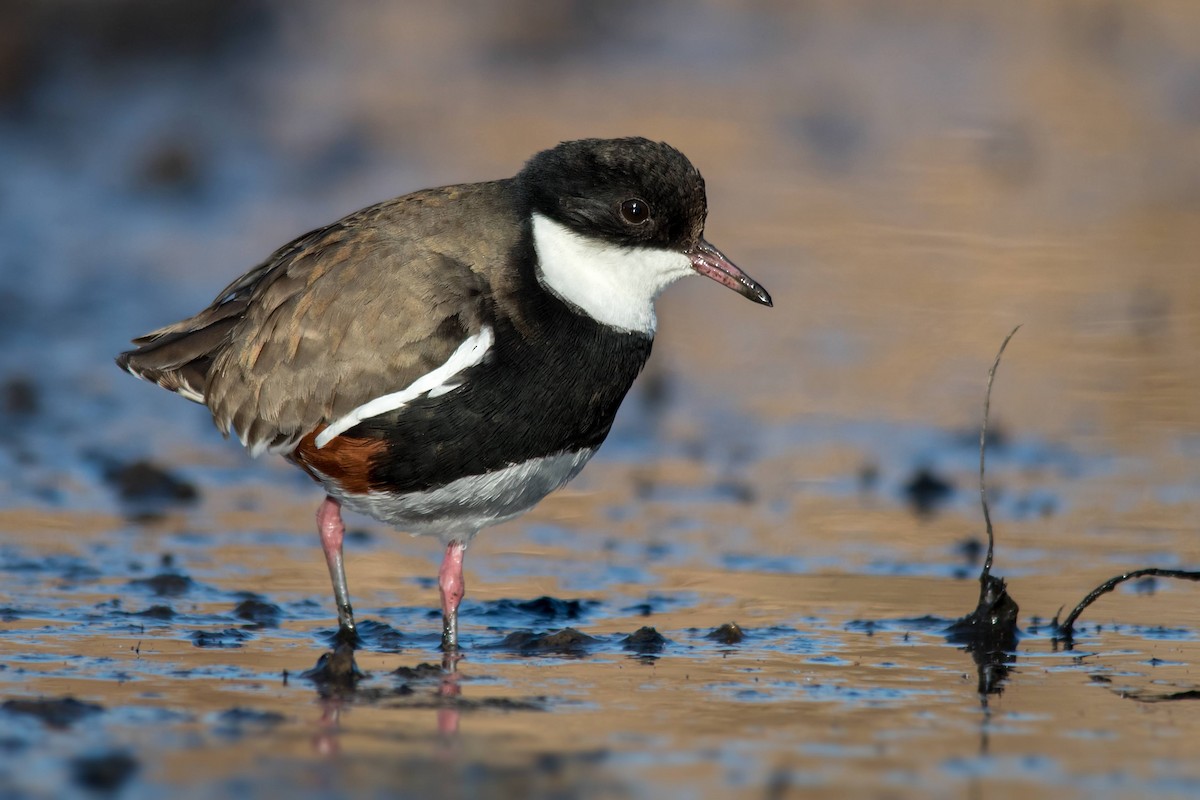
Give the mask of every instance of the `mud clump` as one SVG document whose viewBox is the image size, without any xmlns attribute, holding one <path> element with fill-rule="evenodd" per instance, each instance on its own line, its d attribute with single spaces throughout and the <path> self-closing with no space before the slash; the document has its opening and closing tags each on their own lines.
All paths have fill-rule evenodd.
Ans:
<svg viewBox="0 0 1200 800">
<path fill-rule="evenodd" d="M 135 612 L 130 616 L 135 616 L 147 619 L 163 621 L 170 621 L 176 617 L 176 613 L 172 607 L 166 605 L 159 604 L 150 606 L 139 612 Z"/>
<path fill-rule="evenodd" d="M 548 596 L 542 596 L 532 600 L 522 601 L 503 599 L 491 604 L 485 613 L 489 616 L 502 616 L 514 614 L 530 617 L 540 622 L 546 623 L 561 620 L 578 620 L 599 604 L 593 600 L 564 600 Z"/>
<path fill-rule="evenodd" d="M 621 643 L 624 649 L 639 655 L 654 655 L 662 652 L 670 642 L 669 640 L 652 627 L 645 626 L 623 639 Z"/>
<path fill-rule="evenodd" d="M 13 376 L 6 379 L 0 386 L 0 406 L 8 416 L 32 416 L 39 412 L 41 403 L 38 389 L 33 380 L 25 376 Z"/>
<path fill-rule="evenodd" d="M 176 597 L 184 595 L 193 588 L 195 584 L 190 577 L 176 573 L 161 573 L 149 578 L 135 579 L 129 582 L 134 588 L 147 589 L 156 596 L 163 597 Z"/>
<path fill-rule="evenodd" d="M 131 519 L 141 522 L 152 521 L 163 516 L 171 508 L 194 504 L 199 498 L 199 491 L 194 485 L 175 476 L 166 470 L 148 461 L 141 460 L 126 464 L 109 463 L 103 467 L 103 478 L 115 491 L 120 502 L 125 505 L 127 514 Z"/>
<path fill-rule="evenodd" d="M 730 622 L 721 625 L 708 633 L 705 638 L 724 645 L 733 645 L 742 642 L 745 638 L 745 634 L 742 628 L 735 622 Z"/>
<path fill-rule="evenodd" d="M 119 789 L 135 775 L 141 765 L 127 753 L 118 751 L 90 756 L 85 756 L 74 759 L 71 763 L 71 770 L 74 782 L 79 786 L 85 789 L 98 792 L 113 792 Z"/>
<path fill-rule="evenodd" d="M 985 542 L 976 537 L 969 537 L 961 540 L 953 546 L 954 553 L 964 559 L 968 565 L 977 565 L 987 549 Z"/>
<path fill-rule="evenodd" d="M 34 700 L 25 699 L 9 700 L 0 705 L 0 710 L 9 713 L 35 717 L 50 728 L 65 729 L 82 720 L 103 712 L 103 707 L 97 704 L 82 701 L 70 696 L 58 698 L 41 698 Z"/>
<path fill-rule="evenodd" d="M 137 183 L 139 188 L 149 191 L 169 192 L 176 194 L 194 194 L 201 186 L 202 171 L 199 154 L 194 144 L 182 139 L 163 142 L 149 151 L 137 170 Z"/>
<path fill-rule="evenodd" d="M 928 516 L 932 514 L 952 496 L 955 490 L 954 485 L 928 468 L 920 468 L 905 485 L 903 491 L 914 511 L 921 516 Z"/>
<path fill-rule="evenodd" d="M 440 680 L 444 673 L 443 668 L 439 665 L 426 662 L 418 664 L 414 667 L 401 666 L 389 674 L 406 681 L 419 681 Z"/>
<path fill-rule="evenodd" d="M 558 631 L 540 634 L 527 631 L 520 631 L 509 634 L 494 647 L 525 655 L 551 654 L 574 655 L 584 655 L 589 648 L 599 643 L 598 639 L 587 635 L 573 628 L 568 627 Z"/>
<path fill-rule="evenodd" d="M 199 496 L 197 489 L 191 484 L 176 477 L 166 470 L 148 461 L 140 460 L 124 465 L 113 465 L 105 470 L 105 479 L 117 492 L 120 500 L 128 502 L 165 501 L 176 503 L 193 503 Z"/>
<path fill-rule="evenodd" d="M 283 612 L 281 608 L 254 595 L 243 600 L 234 608 L 234 615 L 239 619 L 246 621 L 256 628 L 273 628 L 278 627 Z"/>
</svg>

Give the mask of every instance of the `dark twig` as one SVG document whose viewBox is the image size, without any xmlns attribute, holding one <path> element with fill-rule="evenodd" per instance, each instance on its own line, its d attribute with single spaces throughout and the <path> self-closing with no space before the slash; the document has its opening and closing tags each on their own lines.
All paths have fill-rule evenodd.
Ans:
<svg viewBox="0 0 1200 800">
<path fill-rule="evenodd" d="M 1069 649 L 1072 638 L 1074 623 L 1086 608 L 1101 596 L 1114 590 L 1118 585 L 1129 580 L 1145 576 L 1152 576 L 1194 581 L 1200 581 L 1200 571 L 1153 568 L 1144 568 L 1113 577 L 1093 590 L 1074 608 L 1060 626 L 1056 616 L 1052 623 L 1058 637 L 1065 642 Z"/>
<path fill-rule="evenodd" d="M 1022 325 L 1017 325 L 1004 339 L 989 371 L 984 403 L 983 418 L 980 432 L 979 485 L 981 502 L 988 540 L 987 554 L 980 576 L 981 584 L 986 588 L 993 561 L 994 549 L 994 533 L 986 494 L 985 477 L 986 440 L 990 407 L 990 399 L 994 378 L 1004 352 L 1009 342 Z"/>
<path fill-rule="evenodd" d="M 987 557 L 980 574 L 980 592 L 978 604 L 973 612 L 951 624 L 946 632 L 949 641 L 961 645 L 969 652 L 976 663 L 978 675 L 978 690 L 983 706 L 987 709 L 987 696 L 1002 693 L 1002 685 L 1015 659 L 1014 652 L 1017 642 L 1017 622 L 1019 607 L 1008 593 L 1004 579 L 990 574 L 994 552 L 994 533 L 986 497 L 985 468 L 986 437 L 991 391 L 995 374 L 1005 347 L 1020 326 L 1016 326 L 1003 341 L 989 372 L 980 437 L 980 494 L 988 537 Z"/>
</svg>

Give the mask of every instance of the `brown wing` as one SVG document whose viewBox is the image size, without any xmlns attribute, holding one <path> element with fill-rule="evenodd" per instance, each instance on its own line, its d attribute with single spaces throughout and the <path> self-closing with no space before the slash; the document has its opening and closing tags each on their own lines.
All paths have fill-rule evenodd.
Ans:
<svg viewBox="0 0 1200 800">
<path fill-rule="evenodd" d="M 494 183 L 421 192 L 375 206 L 294 241 L 229 286 L 200 314 L 135 341 L 143 346 L 117 359 L 130 372 L 207 403 L 220 430 L 235 433 L 252 452 L 290 449 L 299 439 L 375 397 L 397 391 L 444 362 L 467 337 L 477 332 L 489 316 L 486 273 L 508 256 L 512 241 L 474 228 L 469 211 L 478 197 L 495 194 Z"/>
</svg>

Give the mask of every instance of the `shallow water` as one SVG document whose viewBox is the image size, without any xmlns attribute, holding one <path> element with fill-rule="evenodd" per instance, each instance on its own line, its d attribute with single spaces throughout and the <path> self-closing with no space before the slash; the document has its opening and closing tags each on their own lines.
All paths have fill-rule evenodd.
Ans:
<svg viewBox="0 0 1200 800">
<path fill-rule="evenodd" d="M 1126 584 L 1086 611 L 1067 651 L 1049 623 L 1107 577 L 1141 565 L 1183 569 L 1200 564 L 1200 272 L 1200 13 L 1189 3 L 1016 4 L 972 9 L 937 3 L 701 4 L 523 4 L 450 9 L 181 2 L 188 24 L 148 11 L 102 25 L 115 6 L 65 19 L 56 5 L 14 5 L 0 14 L 6 80 L 0 82 L 0 410 L 0 797 L 212 795 L 420 797 L 1197 796 L 1198 586 L 1161 580 Z M 522 518 L 482 534 L 469 551 L 461 633 L 467 654 L 450 677 L 437 666 L 436 546 L 356 517 L 346 562 L 365 641 L 355 693 L 324 692 L 302 675 L 331 644 L 333 607 L 312 521 L 317 489 L 286 464 L 252 460 L 214 433 L 204 410 L 121 375 L 110 362 L 129 337 L 194 311 L 231 278 L 292 236 L 377 199 L 426 185 L 510 175 L 531 152 L 568 137 L 634 133 L 671 140 L 704 170 L 710 193 L 709 237 L 771 290 L 777 306 L 767 311 L 697 280 L 663 297 L 655 354 L 602 451 L 577 481 Z M 947 639 L 947 627 L 976 606 L 983 528 L 976 485 L 978 428 L 987 369 L 1003 336 L 1019 322 L 993 391 L 989 484 L 1000 574 L 1019 607 L 1019 642 L 985 696 L 972 654 Z"/>
</svg>

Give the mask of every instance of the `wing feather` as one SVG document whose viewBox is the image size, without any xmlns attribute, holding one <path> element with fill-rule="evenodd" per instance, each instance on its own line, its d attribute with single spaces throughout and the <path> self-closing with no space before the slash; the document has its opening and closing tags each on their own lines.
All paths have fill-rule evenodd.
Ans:
<svg viewBox="0 0 1200 800">
<path fill-rule="evenodd" d="M 478 199 L 493 203 L 502 196 L 501 182 L 428 190 L 371 207 L 285 245 L 264 262 L 225 287 L 210 306 L 198 314 L 135 340 L 140 348 L 121 355 L 117 362 L 129 371 L 208 405 L 221 432 L 235 435 L 253 452 L 289 452 L 301 439 L 374 398 L 401 390 L 446 361 L 467 338 L 474 336 L 494 318 L 489 277 L 513 252 L 516 224 L 476 230 L 472 209 Z"/>
</svg>

